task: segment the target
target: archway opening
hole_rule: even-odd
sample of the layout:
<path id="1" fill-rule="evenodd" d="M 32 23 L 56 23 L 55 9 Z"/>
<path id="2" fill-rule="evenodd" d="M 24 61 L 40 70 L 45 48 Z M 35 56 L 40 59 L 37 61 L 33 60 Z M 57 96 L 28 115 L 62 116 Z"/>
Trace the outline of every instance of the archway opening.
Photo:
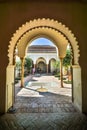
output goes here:
<path id="1" fill-rule="evenodd" d="M 59 50 L 59 56 L 61 60 L 61 64 L 62 62 L 62 61 L 66 54 L 66 49 L 67 45 L 69 42 L 70 40 L 70 43 L 72 46 L 74 53 L 74 63 L 77 64 L 78 64 L 78 49 L 77 48 L 79 47 L 75 46 L 75 44 L 76 42 L 76 46 L 77 44 L 77 42 L 70 31 L 64 26 L 59 23 L 58 25 L 58 23 L 54 21 L 54 22 L 47 19 L 47 21 L 51 22 L 50 23 L 50 27 L 49 24 L 46 24 L 46 20 L 45 19 L 45 23 L 44 23 L 44 19 L 42 19 L 42 23 L 41 24 L 45 24 L 43 26 L 43 27 L 39 25 L 40 26 L 35 28 L 31 30 L 30 30 L 25 28 L 25 33 L 24 31 L 23 33 L 24 29 L 21 31 L 20 31 L 21 29 L 18 31 L 21 32 L 16 38 L 16 36 L 18 32 L 16 33 L 12 39 L 11 45 L 12 44 L 11 48 L 9 50 L 9 65 L 7 73 L 11 70 L 9 68 L 13 63 L 13 55 L 12 55 L 14 51 L 15 46 L 17 45 L 19 49 L 19 54 L 22 59 L 23 59 L 23 58 L 25 54 L 25 50 L 26 46 L 28 43 L 30 41 L 37 37 L 45 36 L 50 39 L 55 43 Z M 73 89 L 75 90 L 73 95 L 76 100 L 75 99 L 75 103 L 80 109 L 81 103 L 81 92 L 79 93 L 80 97 L 80 99 L 78 99 L 78 95 L 77 97 L 75 91 L 77 90 Z M 77 68 L 73 69 L 73 78 L 74 78 L 76 72 L 78 73 L 80 69 L 79 66 L 80 65 L 77 65 Z M 76 80 L 73 80 L 74 85 L 74 87 L 75 89 L 76 82 L 74 82 Z M 6 105 L 9 107 L 7 109 L 11 106 L 12 102 L 12 100 L 10 105 Z M 56 23 L 56 26 L 54 27 L 55 24 L 53 23 Z M 38 21 L 39 20 L 35 21 L 38 22 Z M 49 28 L 47 27 L 48 25 L 49 27 Z M 79 68 L 79 70 L 76 69 Z M 35 23 L 34 26 L 36 25 Z M 15 41 L 14 43 L 12 42 Z M 81 86 L 80 89 L 81 91 Z M 9 75 L 8 73 L 7 75 Z M 22 65 L 23 67 L 23 64 Z M 48 69 L 48 66 L 47 67 Z M 61 69 L 62 71 L 62 68 Z M 80 81 L 81 83 L 81 80 Z"/>
<path id="2" fill-rule="evenodd" d="M 36 68 L 36 72 L 39 73 L 46 73 L 46 63 L 42 57 L 41 57 L 37 60 L 36 64 L 37 64 Z"/>
<path id="3" fill-rule="evenodd" d="M 15 107 L 19 110 L 17 111 L 21 111 L 21 105 L 24 108 L 25 105 L 27 107 L 27 103 L 25 103 L 25 97 L 27 97 L 26 99 L 28 102 L 29 98 L 37 97 L 36 96 L 41 98 L 42 97 L 43 97 L 45 101 L 45 97 L 46 99 L 45 104 L 47 101 L 49 102 L 48 98 L 50 94 L 50 100 L 58 102 L 57 101 L 58 95 L 61 95 L 62 102 L 60 101 L 61 104 L 63 104 L 63 99 L 66 99 L 66 103 L 68 99 L 70 100 L 72 99 L 67 97 L 71 97 L 71 88 L 68 86 L 64 84 L 64 91 L 65 92 L 61 93 L 60 78 L 59 80 L 57 76 L 55 79 L 55 74 L 58 74 L 57 73 L 58 68 L 55 68 L 55 66 L 57 59 L 59 62 L 58 55 L 58 51 L 56 47 L 54 47 L 54 45 L 43 45 L 43 44 L 39 46 L 38 45 L 33 47 L 31 45 L 32 45 L 32 41 L 30 45 L 30 46 L 27 46 L 25 55 L 33 60 L 33 63 L 32 68 L 36 67 L 35 68 L 36 73 L 33 73 L 33 78 L 30 74 L 28 79 L 30 80 L 25 81 L 24 88 L 20 89 L 21 90 L 16 93 L 16 102 Z M 45 91 L 43 95 L 42 93 L 37 91 L 39 87 L 40 88 L 41 87 L 44 86 L 46 93 Z M 51 71 L 49 77 L 48 76 L 46 63 L 48 63 L 49 66 Z M 19 101 L 21 100 L 21 102 L 19 102 L 20 105 L 18 109 L 17 107 L 18 101 Z M 41 49 L 40 51 L 42 45 L 43 48 L 43 46 L 46 48 L 43 51 Z M 40 75 L 38 78 L 37 73 L 41 74 Z M 36 107 L 37 105 L 38 100 L 36 100 Z M 33 100 L 31 103 L 31 104 L 35 103 Z M 55 100 L 52 97 L 54 94 Z M 30 108 L 27 108 L 27 109 L 28 112 Z M 43 76 L 43 73 L 47 74 Z M 36 111 L 32 108 L 32 109 L 34 112 Z M 40 68 L 40 70 L 38 69 L 37 71 L 37 68 Z M 69 89 L 67 92 L 67 88 Z M 51 105 L 53 104 L 48 103 Z M 26 108 L 25 111 L 23 112 L 26 112 Z M 32 54 L 32 55 L 30 54 L 31 52 Z M 38 55 L 38 57 L 35 56 Z M 30 77 L 32 78 L 30 79 L 29 79 Z M 46 96 L 44 95 L 45 93 L 46 95 Z M 22 98 L 22 101 L 21 99 L 19 98 Z M 51 53 L 50 51 L 51 48 Z M 69 103 L 72 101 L 68 102 Z M 45 50 L 45 54 L 44 51 Z M 56 57 L 55 55 L 56 53 Z M 55 71 L 55 73 L 53 72 Z M 44 55 L 43 54 L 44 52 Z M 41 56 L 43 57 L 40 57 Z M 48 69 L 49 71 L 49 68 Z M 18 87 L 19 89 L 19 86 Z M 16 89 L 17 91 L 17 88 Z M 41 92 L 41 89 L 40 90 Z M 50 113 L 50 110 L 49 111 Z"/>

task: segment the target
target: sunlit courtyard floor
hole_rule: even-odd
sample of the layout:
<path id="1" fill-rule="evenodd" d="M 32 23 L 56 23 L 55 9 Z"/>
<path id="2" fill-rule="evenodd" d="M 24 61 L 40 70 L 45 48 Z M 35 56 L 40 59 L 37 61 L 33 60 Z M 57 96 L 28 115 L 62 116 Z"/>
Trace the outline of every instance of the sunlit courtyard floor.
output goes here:
<path id="1" fill-rule="evenodd" d="M 20 88 L 20 81 L 19 83 L 15 85 L 15 101 L 14 108 L 16 108 L 16 109 L 15 113 L 7 113 L 1 116 L 0 117 L 0 130 L 87 130 L 87 116 L 78 111 L 74 106 L 71 100 L 71 91 L 72 93 L 71 85 L 68 85 L 64 84 L 64 88 L 61 88 L 59 80 L 53 76 L 49 75 L 31 75 L 25 78 L 25 86 L 24 88 Z M 42 87 L 46 88 L 46 92 L 40 92 L 36 91 L 41 87 Z"/>
<path id="2" fill-rule="evenodd" d="M 31 76 L 31 77 L 28 82 L 28 77 L 26 81 L 25 82 L 25 86 L 24 88 L 20 88 L 20 83 L 15 85 L 15 103 L 14 105 L 18 113 L 19 112 L 28 112 L 32 113 L 39 112 L 48 112 L 46 113 L 53 112 L 72 112 L 74 111 L 75 113 L 76 109 L 73 106 L 71 99 L 72 97 L 72 93 L 71 84 L 64 84 L 64 88 L 61 88 L 60 84 L 60 80 L 51 75 L 37 75 L 38 74 Z M 42 90 L 42 92 L 40 92 L 39 93 L 38 88 L 41 88 Z M 46 90 L 44 93 L 43 88 L 47 89 Z"/>

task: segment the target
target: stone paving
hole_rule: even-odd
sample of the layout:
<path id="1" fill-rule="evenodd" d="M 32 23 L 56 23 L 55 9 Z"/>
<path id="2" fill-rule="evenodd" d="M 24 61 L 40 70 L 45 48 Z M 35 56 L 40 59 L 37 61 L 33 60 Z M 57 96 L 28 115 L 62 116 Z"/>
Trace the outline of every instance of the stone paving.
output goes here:
<path id="1" fill-rule="evenodd" d="M 25 85 L 27 86 L 21 89 L 19 85 L 20 85 L 20 83 L 15 85 L 15 102 L 14 107 L 16 108 L 16 112 L 12 114 L 13 113 L 7 113 L 1 116 L 0 117 L 0 130 L 87 130 L 87 116 L 79 112 L 73 105 L 71 101 L 71 86 L 69 85 L 64 84 L 64 88 L 61 88 L 60 85 L 60 81 L 58 81 L 58 79 L 53 76 L 44 76 L 46 75 L 38 77 L 39 76 L 33 76 L 27 77 L 25 80 Z M 40 86 L 47 88 L 48 91 L 44 93 L 39 93 L 37 90 L 38 87 L 42 87 Z M 44 82 L 45 82 L 43 85 L 41 84 Z"/>
<path id="2" fill-rule="evenodd" d="M 58 79 L 51 75 L 52 76 L 43 75 L 39 76 L 39 78 L 36 74 L 35 76 L 31 77 L 31 79 L 27 79 L 27 82 L 25 82 L 25 87 L 21 89 L 19 86 L 19 85 L 20 84 L 16 85 L 15 100 L 14 108 L 15 107 L 17 111 L 15 112 L 20 112 L 37 113 L 46 113 L 63 112 L 75 112 L 76 110 L 71 101 L 71 85 L 68 85 L 64 84 L 64 88 L 61 88 L 60 83 L 60 81 Z M 46 88 L 47 90 L 47 92 L 38 92 L 37 89 L 41 87 Z"/>

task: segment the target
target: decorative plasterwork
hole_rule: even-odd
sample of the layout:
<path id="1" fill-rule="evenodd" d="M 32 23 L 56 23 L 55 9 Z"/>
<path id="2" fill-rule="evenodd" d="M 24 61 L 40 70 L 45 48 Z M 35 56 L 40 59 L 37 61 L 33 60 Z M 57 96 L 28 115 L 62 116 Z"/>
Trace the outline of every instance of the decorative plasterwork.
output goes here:
<path id="1" fill-rule="evenodd" d="M 24 57 L 25 56 L 25 52 L 27 45 L 29 42 L 30 41 L 38 37 L 42 37 L 40 36 L 45 37 L 46 37 L 53 41 L 54 43 L 58 48 L 59 52 L 59 56 L 60 58 L 64 58 L 66 55 L 66 49 L 68 44 L 68 40 L 59 32 L 51 28 L 45 27 L 46 28 L 40 27 L 38 28 L 36 28 L 29 31 L 24 34 L 20 39 L 17 44 L 18 52 L 19 57 Z"/>
<path id="2" fill-rule="evenodd" d="M 59 22 L 52 19 L 47 18 L 49 19 L 42 18 L 44 19 L 37 19 L 27 22 L 20 27 L 19 28 L 13 35 L 10 42 L 8 51 L 9 63 L 10 65 L 13 64 L 13 57 L 14 49 L 16 45 L 26 32 L 28 32 L 35 29 L 36 28 L 45 28 L 43 29 L 47 28 L 50 28 L 54 30 L 62 33 L 62 35 L 68 39 L 73 49 L 74 55 L 74 64 L 79 64 L 79 48 L 78 43 L 74 35 L 66 26 Z"/>
<path id="3" fill-rule="evenodd" d="M 42 62 L 46 63 L 46 59 L 42 57 L 40 57 L 36 60 L 36 64 L 40 63 L 38 62 Z"/>

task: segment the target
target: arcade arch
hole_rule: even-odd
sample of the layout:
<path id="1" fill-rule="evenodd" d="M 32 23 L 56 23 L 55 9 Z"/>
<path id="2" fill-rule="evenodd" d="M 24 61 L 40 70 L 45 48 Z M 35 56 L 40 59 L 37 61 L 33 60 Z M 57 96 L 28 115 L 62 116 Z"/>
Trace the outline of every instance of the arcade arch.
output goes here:
<path id="1" fill-rule="evenodd" d="M 29 42 L 38 37 L 44 36 L 53 41 L 55 45 L 56 45 L 59 50 L 59 58 L 61 59 L 61 63 L 62 65 L 62 60 L 65 56 L 66 54 L 66 50 L 68 43 L 70 43 L 72 47 L 74 55 L 74 65 L 72 66 L 73 76 L 73 101 L 76 106 L 81 110 L 82 106 L 81 82 L 81 69 L 79 65 L 79 48 L 78 43 L 76 39 L 70 30 L 62 24 L 57 21 L 55 21 L 50 19 L 46 19 L 42 18 L 44 19 L 36 19 L 32 21 L 28 22 L 18 29 L 11 39 L 8 52 L 9 62 L 7 69 L 7 80 L 6 84 L 8 84 L 8 89 L 6 91 L 6 95 L 10 97 L 6 103 L 6 112 L 10 106 L 11 107 L 13 102 L 12 99 L 12 89 L 9 90 L 10 86 L 11 86 L 10 84 L 14 82 L 14 67 L 13 63 L 14 51 L 16 44 L 18 48 L 18 54 L 20 57 L 22 61 L 22 67 L 23 65 L 24 59 L 26 47 Z M 10 72 L 12 76 L 9 80 L 9 72 Z M 79 80 L 77 82 L 77 77 Z M 78 77 L 77 75 L 79 75 L 79 78 Z M 80 91 L 79 92 L 79 93 L 76 92 Z M 10 94 L 9 92 L 10 90 Z"/>
<path id="2" fill-rule="evenodd" d="M 42 57 L 41 57 L 37 59 L 36 63 L 37 67 L 36 65 L 37 73 L 39 73 L 37 72 L 44 73 L 46 72 L 46 60 Z"/>

